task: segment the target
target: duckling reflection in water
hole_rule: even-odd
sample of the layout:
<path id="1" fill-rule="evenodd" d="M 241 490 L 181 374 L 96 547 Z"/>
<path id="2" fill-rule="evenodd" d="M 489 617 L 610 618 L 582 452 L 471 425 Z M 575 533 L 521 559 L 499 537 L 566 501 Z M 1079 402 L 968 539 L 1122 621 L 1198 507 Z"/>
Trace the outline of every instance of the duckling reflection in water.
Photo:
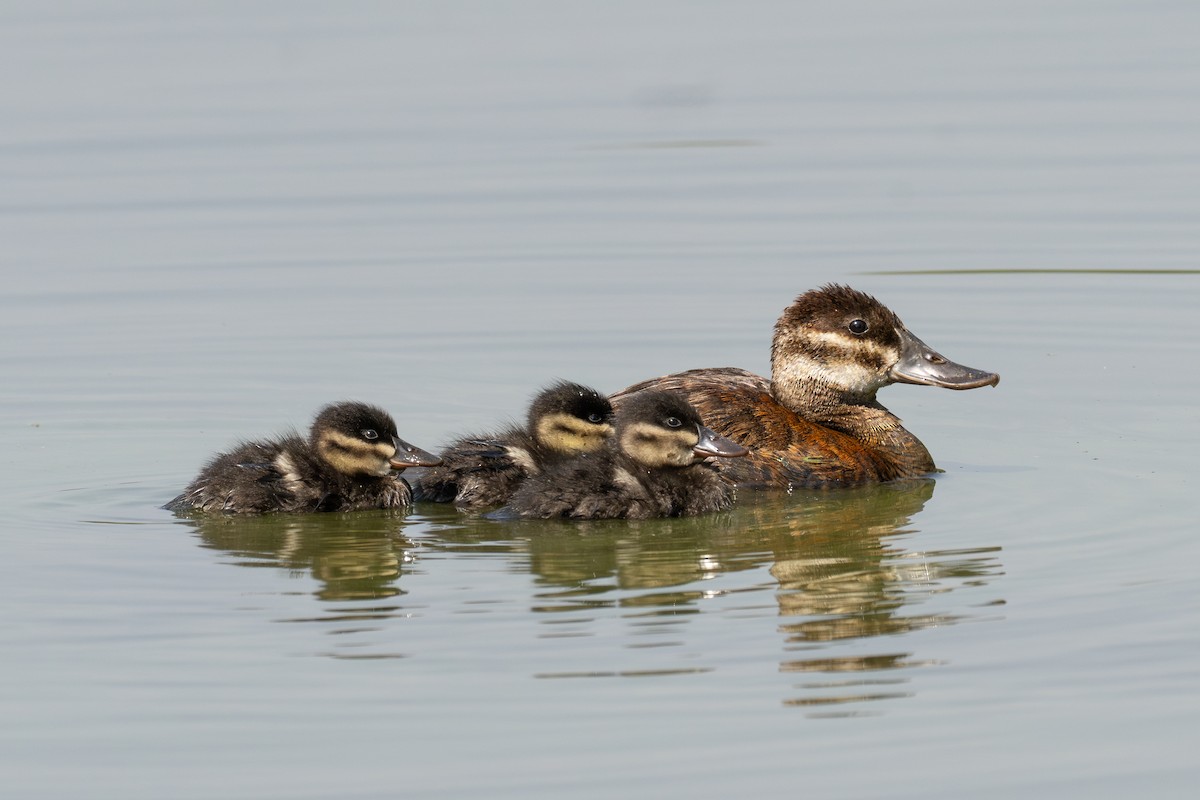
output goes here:
<path id="1" fill-rule="evenodd" d="M 398 473 L 410 466 L 437 466 L 439 458 L 398 438 L 394 421 L 384 410 L 364 403 L 344 402 L 327 406 L 316 415 L 307 440 L 293 432 L 271 439 L 245 443 L 212 459 L 183 493 L 163 507 L 175 511 L 195 510 L 234 513 L 344 511 L 375 509 L 404 509 L 412 503 L 411 487 Z"/>
<path id="2" fill-rule="evenodd" d="M 436 502 L 454 502 L 459 509 L 474 510 L 505 504 L 523 480 L 564 459 L 599 450 L 613 431 L 611 403 L 594 389 L 576 383 L 561 381 L 541 391 L 530 405 L 526 427 L 511 426 L 494 434 L 463 437 L 442 451 L 443 466 L 426 471 L 415 483 L 415 499 Z"/>
<path id="3" fill-rule="evenodd" d="M 747 456 L 747 449 L 705 427 L 695 409 L 680 396 L 664 392 L 644 391 L 626 401 L 616 413 L 615 435 L 605 448 L 562 463 L 526 480 L 513 496 L 509 510 L 522 517 L 539 518 L 601 519 L 606 518 L 640 519 L 697 515 L 731 508 L 735 492 L 733 484 L 704 460 L 711 456 L 723 459 Z"/>
<path id="4" fill-rule="evenodd" d="M 640 392 L 651 389 L 683 393 L 713 429 L 751 448 L 748 459 L 723 460 L 718 467 L 739 485 L 769 488 L 816 488 L 859 485 L 924 475 L 936 469 L 928 450 L 875 397 L 880 388 L 899 382 L 962 390 L 997 384 L 1000 376 L 948 361 L 907 330 L 896 314 L 874 298 L 846 286 L 830 285 L 801 295 L 783 313 L 776 324 L 772 346 L 770 380 L 738 368 L 697 369 L 644 381 L 614 394 L 611 400 L 619 408 Z"/>

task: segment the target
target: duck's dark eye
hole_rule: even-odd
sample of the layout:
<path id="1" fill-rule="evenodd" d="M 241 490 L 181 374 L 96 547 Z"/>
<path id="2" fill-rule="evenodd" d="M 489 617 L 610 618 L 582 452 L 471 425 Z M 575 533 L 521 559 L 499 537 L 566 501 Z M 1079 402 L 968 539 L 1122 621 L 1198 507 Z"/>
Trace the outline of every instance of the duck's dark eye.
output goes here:
<path id="1" fill-rule="evenodd" d="M 359 432 L 365 440 L 374 440 L 378 438 L 378 434 L 375 430 L 371 429 L 364 429 Z"/>
<path id="2" fill-rule="evenodd" d="M 587 418 L 588 421 L 593 424 L 598 424 L 602 422 L 604 418 L 601 414 L 595 413 L 591 413 Z"/>
<path id="3" fill-rule="evenodd" d="M 665 425 L 672 428 L 678 428 L 682 426 L 682 422 L 679 418 L 675 417 L 669 417 L 664 420 Z"/>
<path id="4" fill-rule="evenodd" d="M 864 319 L 854 319 L 847 325 L 850 332 L 856 335 L 861 335 L 865 333 L 869 330 L 869 325 Z"/>

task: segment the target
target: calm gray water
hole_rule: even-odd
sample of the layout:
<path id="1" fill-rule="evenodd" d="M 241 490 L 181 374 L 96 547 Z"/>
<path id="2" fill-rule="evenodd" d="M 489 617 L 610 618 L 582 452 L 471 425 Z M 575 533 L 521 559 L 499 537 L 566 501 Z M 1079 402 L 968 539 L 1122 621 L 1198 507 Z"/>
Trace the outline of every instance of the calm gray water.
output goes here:
<path id="1" fill-rule="evenodd" d="M 1200 8 L 1185 2 L 634 3 L 3 3 L 0 7 L 0 421 L 5 491 L 0 773 L 8 795 L 24 798 L 726 797 L 790 793 L 853 798 L 1190 797 L 1200 776 L 1200 611 L 1194 490 L 1200 326 Z M 638 523 L 495 523 L 424 505 L 407 514 L 181 520 L 159 509 L 214 451 L 308 421 L 323 402 L 352 397 L 388 406 L 406 438 L 425 447 L 520 416 L 531 393 L 559 376 L 613 390 L 649 376 L 705 365 L 767 370 L 770 326 L 795 294 L 833 280 L 873 292 L 946 356 L 1003 375 L 999 388 L 957 393 L 900 385 L 881 394 L 946 470 L 934 480 L 827 494 L 752 495 L 723 517 Z"/>

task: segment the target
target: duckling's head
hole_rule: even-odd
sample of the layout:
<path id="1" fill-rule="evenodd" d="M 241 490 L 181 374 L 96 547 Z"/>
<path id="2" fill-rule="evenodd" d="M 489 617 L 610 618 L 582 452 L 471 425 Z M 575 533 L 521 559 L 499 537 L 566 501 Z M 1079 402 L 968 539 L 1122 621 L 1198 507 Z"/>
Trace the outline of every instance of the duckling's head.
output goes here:
<path id="1" fill-rule="evenodd" d="M 646 390 L 636 393 L 623 400 L 616 417 L 616 437 L 619 450 L 646 468 L 686 467 L 708 456 L 727 457 L 738 457 L 747 455 L 749 451 L 735 442 L 714 432 L 703 425 L 698 411 L 681 396 L 666 392 Z"/>
<path id="2" fill-rule="evenodd" d="M 772 349 L 772 379 L 777 398 L 793 408 L 802 406 L 801 398 L 813 383 L 823 385 L 850 401 L 871 402 L 879 389 L 896 381 L 955 389 L 968 389 L 998 384 L 999 375 L 967 367 L 946 359 L 908 331 L 896 314 L 871 296 L 846 286 L 831 284 L 803 294 L 783 312 L 776 325 Z"/>
<path id="3" fill-rule="evenodd" d="M 598 450 L 613 432 L 613 409 L 608 399 L 593 389 L 576 383 L 561 381 L 540 392 L 531 404 L 528 415 L 529 430 L 541 445 L 563 455 L 571 455 Z"/>
<path id="4" fill-rule="evenodd" d="M 440 458 L 399 439 L 394 421 L 388 413 L 378 407 L 358 402 L 342 402 L 327 406 L 318 413 L 310 432 L 310 444 L 319 457 L 337 471 L 346 475 L 382 477 L 410 466 L 434 466 L 441 463 Z"/>

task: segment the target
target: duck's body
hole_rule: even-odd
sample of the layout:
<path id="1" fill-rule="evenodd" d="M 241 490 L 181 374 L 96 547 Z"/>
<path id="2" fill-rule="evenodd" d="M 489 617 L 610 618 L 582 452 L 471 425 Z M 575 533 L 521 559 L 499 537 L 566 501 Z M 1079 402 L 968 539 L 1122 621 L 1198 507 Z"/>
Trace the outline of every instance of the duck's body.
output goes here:
<path id="1" fill-rule="evenodd" d="M 562 381 L 540 392 L 530 405 L 526 426 L 512 425 L 494 433 L 459 438 L 441 452 L 442 466 L 426 471 L 415 483 L 416 500 L 453 503 L 460 509 L 472 511 L 505 504 L 526 478 L 539 473 L 549 466 L 580 454 L 599 450 L 612 432 L 612 407 L 608 399 L 593 389 L 579 384 Z"/>
<path id="2" fill-rule="evenodd" d="M 961 389 L 997 384 L 999 376 L 947 361 L 909 332 L 896 315 L 872 297 L 844 286 L 829 286 L 801 295 L 783 314 L 776 325 L 772 349 L 772 379 L 735 368 L 698 369 L 637 383 L 612 396 L 617 407 L 645 389 L 679 392 L 691 402 L 712 429 L 745 445 L 751 452 L 749 458 L 721 461 L 718 468 L 739 485 L 767 488 L 817 488 L 851 486 L 923 475 L 935 470 L 934 461 L 922 443 L 902 426 L 899 419 L 875 400 L 877 390 L 896 381 Z"/>
<path id="3" fill-rule="evenodd" d="M 272 439 L 245 443 L 212 459 L 183 493 L 163 507 L 175 511 L 195 510 L 242 513 L 341 511 L 406 508 L 412 501 L 411 488 L 398 473 L 407 466 L 435 465 L 438 458 L 401 440 L 391 417 L 384 410 L 361 403 L 341 403 L 328 406 L 317 415 L 307 440 L 292 431 Z"/>
<path id="4" fill-rule="evenodd" d="M 724 461 L 746 455 L 746 449 L 704 427 L 697 412 L 679 395 L 652 391 L 642 393 L 624 403 L 617 414 L 615 435 L 605 448 L 553 466 L 525 481 L 513 497 L 509 508 L 518 515 L 532 518 L 609 519 L 613 518 L 638 519 L 699 515 L 731 508 L 735 492 L 733 483 L 703 459 L 713 455 Z"/>

